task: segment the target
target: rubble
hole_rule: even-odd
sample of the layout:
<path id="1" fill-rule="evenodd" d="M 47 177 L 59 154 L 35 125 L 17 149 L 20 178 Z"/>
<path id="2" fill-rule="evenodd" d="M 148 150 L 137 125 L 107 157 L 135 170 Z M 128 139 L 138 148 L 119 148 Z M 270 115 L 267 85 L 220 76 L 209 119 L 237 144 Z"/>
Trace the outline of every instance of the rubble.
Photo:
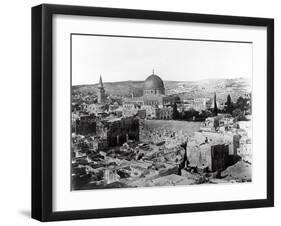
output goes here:
<path id="1" fill-rule="evenodd" d="M 170 121 L 165 121 L 166 124 L 150 127 L 146 122 L 138 121 L 139 129 L 133 130 L 133 133 L 137 139 L 131 139 L 123 133 L 123 140 L 117 145 L 109 145 L 106 138 L 98 138 L 94 136 L 89 136 L 73 135 L 73 152 L 72 165 L 73 189 L 111 188 L 122 187 L 140 187 L 186 185 L 209 183 L 207 184 L 226 183 L 247 182 L 251 181 L 252 159 L 251 138 L 243 128 L 249 128 L 246 123 L 241 123 L 242 127 L 237 127 L 231 119 L 223 120 L 222 117 L 218 124 L 228 125 L 230 122 L 233 126 L 223 130 L 208 130 L 200 131 L 199 127 L 194 127 L 194 131 L 190 132 L 185 130 L 184 126 L 177 130 L 173 126 L 168 126 Z M 113 121 L 112 126 L 116 127 L 130 123 L 130 121 Z M 113 132 L 114 143 L 118 140 L 117 133 Z M 139 136 L 134 132 L 139 131 Z M 153 120 L 154 124 L 159 122 Z"/>
<path id="2" fill-rule="evenodd" d="M 235 164 L 229 167 L 225 170 L 221 172 L 221 176 L 226 180 L 233 180 L 239 182 L 247 182 L 251 181 L 252 176 L 252 165 L 244 161 L 240 161 Z"/>

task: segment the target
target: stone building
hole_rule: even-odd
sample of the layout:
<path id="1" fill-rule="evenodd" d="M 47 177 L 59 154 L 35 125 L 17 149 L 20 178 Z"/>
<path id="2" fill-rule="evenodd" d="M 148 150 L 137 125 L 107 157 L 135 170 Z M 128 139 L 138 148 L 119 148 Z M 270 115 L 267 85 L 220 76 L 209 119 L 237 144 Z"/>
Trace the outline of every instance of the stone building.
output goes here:
<path id="1" fill-rule="evenodd" d="M 206 144 L 202 144 L 199 146 L 187 146 L 187 157 L 190 166 L 196 167 L 199 169 L 205 169 L 212 172 L 217 171 L 224 170 L 227 166 L 229 158 L 229 145 L 223 144 L 212 144 L 204 143 Z"/>
<path id="2" fill-rule="evenodd" d="M 164 83 L 160 77 L 158 75 L 154 74 L 154 70 L 153 73 L 149 76 L 148 76 L 144 82 L 143 92 L 143 96 L 141 97 L 136 97 L 128 98 L 124 99 L 124 101 L 123 105 L 126 104 L 136 104 L 141 106 L 145 105 L 154 106 L 158 106 L 162 107 L 164 104 L 165 94 L 165 90 Z"/>
<path id="3" fill-rule="evenodd" d="M 145 119 L 146 117 L 146 110 L 142 109 L 139 109 L 137 112 L 137 116 L 141 119 Z"/>
<path id="4" fill-rule="evenodd" d="M 194 136 L 188 140 L 186 148 L 187 158 L 191 166 L 208 169 L 210 171 L 216 171 L 224 169 L 233 164 L 241 158 L 239 152 L 241 145 L 241 136 L 235 133 L 231 132 L 226 132 L 222 133 L 203 131 L 205 132 L 194 132 Z"/>
<path id="5" fill-rule="evenodd" d="M 156 109 L 158 109 L 154 106 L 149 105 L 145 105 L 140 108 L 146 111 L 146 118 L 149 119 L 156 119 Z"/>
<path id="6" fill-rule="evenodd" d="M 138 112 L 139 109 L 140 111 L 140 106 L 138 104 L 132 103 L 124 103 L 123 105 L 122 114 L 124 117 L 128 117 L 136 115 Z"/>
<path id="7" fill-rule="evenodd" d="M 173 111 L 172 107 L 166 107 L 164 108 L 157 108 L 156 111 L 156 119 L 163 120 L 171 120 L 173 115 Z"/>
<path id="8" fill-rule="evenodd" d="M 103 121 L 105 136 L 109 147 L 121 145 L 129 140 L 132 140 L 139 141 L 139 119 L 135 117 L 128 117 L 124 118 L 114 118 L 106 120 Z"/>
<path id="9" fill-rule="evenodd" d="M 97 116 L 97 115 L 102 113 L 104 112 L 103 107 L 104 106 L 100 104 L 96 104 L 92 103 L 94 104 L 89 104 L 87 107 L 87 111 L 89 114 L 93 114 Z"/>
<path id="10" fill-rule="evenodd" d="M 177 104 L 181 103 L 180 97 L 176 95 L 168 95 L 170 96 L 165 96 L 163 99 L 163 105 L 166 106 L 173 106 L 176 102 Z"/>
<path id="11" fill-rule="evenodd" d="M 150 76 L 148 76 L 144 82 L 143 92 L 143 96 L 141 97 L 124 98 L 123 103 L 124 111 L 123 111 L 125 115 L 133 115 L 139 110 L 137 109 L 142 109 L 146 110 L 146 114 L 147 118 L 152 119 L 172 119 L 172 115 L 171 110 L 168 106 L 172 106 L 176 103 L 180 102 L 179 97 L 175 95 L 167 96 L 165 94 L 165 88 L 163 80 L 157 75 L 153 72 Z"/>
<path id="12" fill-rule="evenodd" d="M 83 115 L 85 116 L 80 116 L 80 119 L 77 119 L 76 122 L 76 128 L 75 132 L 78 134 L 86 135 L 91 134 L 95 134 L 96 132 L 96 121 L 94 116 L 92 115 Z"/>
<path id="13" fill-rule="evenodd" d="M 163 80 L 157 75 L 153 72 L 149 77 L 148 76 L 144 82 L 143 98 L 142 96 L 142 98 L 145 106 L 146 105 L 157 106 L 161 108 L 168 105 L 172 106 L 175 102 L 179 102 L 179 97 L 174 95 L 175 96 L 166 96 L 165 93 L 165 89 Z"/>
<path id="14" fill-rule="evenodd" d="M 158 75 L 154 74 L 154 69 L 153 72 L 149 77 L 148 76 L 144 83 L 144 93 L 143 91 L 144 96 L 157 95 L 165 95 L 165 91 L 164 84 L 162 80 Z"/>
<path id="15" fill-rule="evenodd" d="M 202 131 L 219 131 L 223 132 L 228 131 L 232 129 L 237 127 L 235 120 L 231 115 L 225 114 L 218 114 L 218 115 L 214 117 L 210 117 L 206 118 L 204 122 L 202 122 L 200 129 Z"/>

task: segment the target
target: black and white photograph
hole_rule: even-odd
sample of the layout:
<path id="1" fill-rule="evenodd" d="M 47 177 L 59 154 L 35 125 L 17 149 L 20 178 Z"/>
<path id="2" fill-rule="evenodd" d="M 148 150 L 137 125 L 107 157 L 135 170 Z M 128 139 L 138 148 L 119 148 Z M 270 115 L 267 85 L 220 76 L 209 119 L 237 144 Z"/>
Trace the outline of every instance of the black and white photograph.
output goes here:
<path id="1" fill-rule="evenodd" d="M 32 44 L 31 123 L 32 129 L 31 182 L 31 218 L 41 221 L 80 220 L 84 219 L 122 217 L 130 219 L 134 216 L 155 215 L 176 214 L 177 220 L 164 221 L 171 225 L 186 221 L 176 213 L 274 207 L 274 18 L 218 11 L 217 6 L 211 14 L 188 9 L 174 8 L 177 4 L 157 10 L 150 6 L 145 9 L 116 7 L 42 4 L 32 7 Z M 229 218 L 228 214 L 221 217 L 210 212 L 206 222 L 195 214 L 188 215 L 188 222 L 203 224 L 226 222 Z M 248 210 L 247 221 L 237 213 L 232 219 L 240 219 L 248 224 L 253 223 Z M 260 214 L 251 212 L 258 223 Z M 10 136 L 14 137 L 14 126 Z M 232 225 L 238 221 L 228 221 Z M 265 220 L 272 216 L 267 214 Z M 6 116 L 5 121 L 11 121 Z"/>
<path id="2" fill-rule="evenodd" d="M 218 40 L 184 39 L 176 38 L 126 36 L 95 34 L 84 34 L 72 33 L 70 37 L 70 44 L 71 107 L 71 134 L 69 134 L 71 142 L 71 191 L 79 190 L 152 187 L 161 186 L 219 186 L 226 183 L 251 183 L 254 151 L 252 147 L 252 109 L 253 43 L 244 41 Z"/>

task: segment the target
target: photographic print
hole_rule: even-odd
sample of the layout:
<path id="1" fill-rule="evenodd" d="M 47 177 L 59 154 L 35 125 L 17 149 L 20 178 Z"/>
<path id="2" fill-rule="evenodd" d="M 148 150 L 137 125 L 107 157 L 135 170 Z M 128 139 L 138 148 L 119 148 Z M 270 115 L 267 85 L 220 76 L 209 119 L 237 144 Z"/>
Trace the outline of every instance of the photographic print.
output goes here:
<path id="1" fill-rule="evenodd" d="M 95 34 L 71 34 L 71 135 L 71 190 L 79 190 L 168 186 L 186 186 L 211 184 L 218 186 L 223 183 L 250 183 L 252 179 L 252 121 L 251 103 L 252 81 L 252 43 L 235 41 L 183 39 L 158 37 L 138 37 Z"/>
<path id="2" fill-rule="evenodd" d="M 42 4 L 32 8 L 32 187 L 31 217 L 41 221 L 49 221 L 162 214 L 267 207 L 274 207 L 274 18 L 248 17 L 130 9 Z"/>

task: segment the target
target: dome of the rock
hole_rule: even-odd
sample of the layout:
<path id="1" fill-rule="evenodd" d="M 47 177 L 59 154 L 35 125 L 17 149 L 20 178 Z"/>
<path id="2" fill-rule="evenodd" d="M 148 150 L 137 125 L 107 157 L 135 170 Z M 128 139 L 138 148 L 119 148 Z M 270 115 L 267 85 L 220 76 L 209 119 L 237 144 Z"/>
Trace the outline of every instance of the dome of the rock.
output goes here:
<path id="1" fill-rule="evenodd" d="M 147 78 L 144 83 L 144 94 L 164 94 L 165 92 L 164 84 L 162 79 L 157 75 L 155 75 L 154 73 L 148 77 Z"/>

